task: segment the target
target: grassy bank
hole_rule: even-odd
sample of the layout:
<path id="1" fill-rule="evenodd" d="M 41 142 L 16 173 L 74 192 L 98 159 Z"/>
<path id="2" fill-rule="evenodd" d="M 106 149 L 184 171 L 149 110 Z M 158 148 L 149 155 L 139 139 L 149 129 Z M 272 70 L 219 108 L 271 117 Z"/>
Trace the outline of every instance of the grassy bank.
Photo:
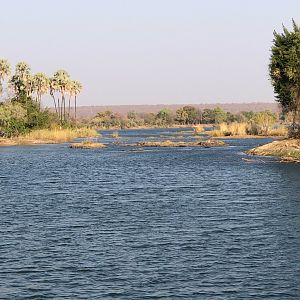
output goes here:
<path id="1" fill-rule="evenodd" d="M 96 130 L 84 127 L 85 128 L 63 129 L 44 129 L 31 131 L 30 133 L 16 137 L 12 138 L 0 138 L 0 146 L 26 145 L 37 144 L 55 144 L 69 142 L 77 138 L 90 137 L 94 137 L 98 135 Z"/>
<path id="2" fill-rule="evenodd" d="M 286 140 L 275 141 L 259 147 L 250 150 L 246 153 L 253 155 L 266 156 L 273 156 L 281 158 L 284 161 L 289 161 L 296 162 L 300 163 L 300 140 L 298 139 L 284 139 Z"/>
<path id="3" fill-rule="evenodd" d="M 224 123 L 218 124 L 218 129 L 205 132 L 212 137 L 234 137 L 238 138 L 249 137 L 287 137 L 288 131 L 286 127 L 280 127 L 272 129 L 263 130 L 258 126 L 254 123 L 245 123 L 247 122 L 241 123 L 234 122 L 229 124 Z"/>

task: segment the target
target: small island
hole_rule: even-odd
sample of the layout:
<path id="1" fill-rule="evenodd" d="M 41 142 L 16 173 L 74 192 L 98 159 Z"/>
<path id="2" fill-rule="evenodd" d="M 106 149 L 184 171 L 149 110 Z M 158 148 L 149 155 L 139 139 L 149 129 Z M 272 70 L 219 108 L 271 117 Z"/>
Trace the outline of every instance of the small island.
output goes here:
<path id="1" fill-rule="evenodd" d="M 247 153 L 251 155 L 268 156 L 273 156 L 278 157 L 282 160 L 280 161 L 289 162 L 293 162 L 300 163 L 300 140 L 298 139 L 283 139 L 285 140 L 274 141 L 271 143 L 260 146 L 250 150 Z"/>
<path id="2" fill-rule="evenodd" d="M 229 146 L 223 141 L 219 140 L 215 140 L 209 139 L 211 140 L 207 140 L 192 142 L 186 142 L 182 141 L 178 142 L 170 141 L 169 140 L 165 141 L 142 142 L 135 144 L 135 146 L 144 147 L 202 147 L 207 148 L 216 147 L 220 147 Z"/>

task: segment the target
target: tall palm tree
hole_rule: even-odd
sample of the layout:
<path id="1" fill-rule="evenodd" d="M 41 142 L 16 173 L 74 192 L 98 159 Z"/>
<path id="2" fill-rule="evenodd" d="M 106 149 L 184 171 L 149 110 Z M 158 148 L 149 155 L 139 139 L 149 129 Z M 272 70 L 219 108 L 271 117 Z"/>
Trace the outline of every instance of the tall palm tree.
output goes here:
<path id="1" fill-rule="evenodd" d="M 10 65 L 8 61 L 4 59 L 0 59 L 0 96 L 2 95 L 3 91 L 3 82 L 7 76 L 8 77 L 10 74 Z"/>
<path id="2" fill-rule="evenodd" d="M 77 96 L 81 93 L 82 89 L 82 84 L 78 81 L 74 80 L 76 81 L 73 81 L 73 87 L 74 101 L 75 99 L 74 104 L 74 115 L 75 121 L 76 123 L 77 115 Z"/>
<path id="3" fill-rule="evenodd" d="M 66 114 L 65 97 L 68 87 L 70 79 L 69 73 L 64 70 L 58 70 L 54 75 L 54 77 L 57 83 L 58 89 L 59 92 L 61 96 L 61 100 L 60 113 L 59 112 L 61 123 L 66 120 Z"/>
<path id="4" fill-rule="evenodd" d="M 16 95 L 17 96 L 18 96 L 25 93 L 26 96 L 31 96 L 31 95 L 33 91 L 33 78 L 30 74 L 30 67 L 27 63 L 23 62 L 21 62 L 16 65 L 15 74 L 11 77 L 10 81 L 10 85 L 11 85 Z"/>
<path id="5" fill-rule="evenodd" d="M 58 90 L 58 85 L 57 80 L 53 77 L 49 79 L 49 89 L 51 97 L 53 98 L 55 110 L 60 120 L 60 118 L 59 111 L 60 113 L 59 104 L 59 98 L 58 96 L 57 103 L 56 105 L 55 91 L 56 93 Z"/>
<path id="6" fill-rule="evenodd" d="M 49 80 L 47 76 L 43 73 L 38 73 L 34 75 L 33 80 L 34 85 L 34 89 L 36 93 L 36 100 L 39 104 L 40 107 L 41 103 L 42 95 L 46 94 L 48 92 L 49 88 Z"/>

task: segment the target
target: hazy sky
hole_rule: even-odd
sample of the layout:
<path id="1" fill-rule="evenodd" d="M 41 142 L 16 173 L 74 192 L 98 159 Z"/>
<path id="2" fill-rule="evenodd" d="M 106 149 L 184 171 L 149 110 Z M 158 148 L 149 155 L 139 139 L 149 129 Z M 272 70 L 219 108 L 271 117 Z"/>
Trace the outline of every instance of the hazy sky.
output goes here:
<path id="1" fill-rule="evenodd" d="M 280 31 L 282 22 L 290 28 L 292 17 L 300 24 L 300 0 L 42 0 L 0 0 L 1 16 L 0 20 L 1 32 L 0 57 L 6 58 L 14 65 L 19 61 L 25 61 L 31 64 L 33 72 L 42 71 L 51 76 L 57 69 L 65 68 L 74 79 L 78 79 L 83 83 L 84 89 L 79 101 L 80 105 L 127 104 L 152 104 L 269 101 L 273 101 L 273 92 L 269 81 L 267 68 L 271 43 L 274 29 Z"/>

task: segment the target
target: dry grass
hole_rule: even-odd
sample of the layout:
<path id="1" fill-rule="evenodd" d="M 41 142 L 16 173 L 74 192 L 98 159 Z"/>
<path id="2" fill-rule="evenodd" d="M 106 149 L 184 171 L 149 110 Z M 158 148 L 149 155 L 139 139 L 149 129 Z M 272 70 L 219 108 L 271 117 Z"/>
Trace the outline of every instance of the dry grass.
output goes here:
<path id="1" fill-rule="evenodd" d="M 285 127 L 281 127 L 276 129 L 271 129 L 268 134 L 270 136 L 286 137 L 288 136 L 288 129 Z"/>
<path id="2" fill-rule="evenodd" d="M 204 126 L 199 124 L 200 125 L 196 125 L 194 128 L 194 133 L 195 135 L 203 133 L 205 130 L 204 131 Z"/>
<path id="3" fill-rule="evenodd" d="M 226 137 L 233 136 L 244 137 L 251 135 L 255 136 L 264 135 L 259 133 L 255 134 L 255 132 L 259 132 L 258 130 L 254 130 L 253 127 L 256 124 L 244 123 L 240 123 L 234 122 L 229 124 L 223 123 L 218 126 L 219 128 L 216 130 L 209 131 L 207 132 L 210 136 L 215 137 Z M 280 127 L 278 128 L 269 130 L 268 135 L 267 133 L 268 136 L 287 137 L 288 133 L 288 131 L 286 127 Z"/>
<path id="4" fill-rule="evenodd" d="M 88 137 L 92 137 L 99 136 L 96 130 L 88 128 L 80 128 L 76 129 L 47 129 L 35 130 L 25 135 L 10 139 L 0 139 L 0 145 L 6 145 L 8 146 L 24 144 L 49 144 L 69 142 L 77 138 Z"/>
<path id="5" fill-rule="evenodd" d="M 192 142 L 175 142 L 168 140 L 167 141 L 155 142 L 144 142 L 138 143 L 134 146 L 145 147 L 219 147 L 228 146 L 223 141 L 215 140 L 207 140 Z"/>
<path id="6" fill-rule="evenodd" d="M 21 140 L 28 140 L 47 141 L 56 142 L 58 143 L 71 141 L 76 138 L 89 137 L 94 137 L 98 135 L 96 130 L 88 128 L 80 128 L 76 129 L 49 129 L 35 130 L 31 132 L 24 136 L 20 137 Z"/>
<path id="7" fill-rule="evenodd" d="M 259 147 L 252 149 L 247 152 L 248 154 L 264 156 L 274 156 L 282 158 L 284 160 L 291 161 L 300 162 L 300 140 L 296 139 L 284 139 L 286 140 L 275 141 Z"/>
<path id="8" fill-rule="evenodd" d="M 111 134 L 112 138 L 117 139 L 119 138 L 119 132 L 117 131 L 115 131 Z"/>
<path id="9" fill-rule="evenodd" d="M 243 136 L 247 135 L 248 124 L 246 123 L 239 123 L 235 122 L 230 124 L 222 123 L 218 125 L 219 129 L 206 132 L 211 136 L 214 137 L 233 136 Z"/>
<path id="10" fill-rule="evenodd" d="M 96 142 L 88 141 L 90 140 L 86 140 L 80 143 L 74 143 L 70 144 L 69 148 L 80 149 L 96 149 L 105 148 L 106 146 L 104 144 Z"/>

